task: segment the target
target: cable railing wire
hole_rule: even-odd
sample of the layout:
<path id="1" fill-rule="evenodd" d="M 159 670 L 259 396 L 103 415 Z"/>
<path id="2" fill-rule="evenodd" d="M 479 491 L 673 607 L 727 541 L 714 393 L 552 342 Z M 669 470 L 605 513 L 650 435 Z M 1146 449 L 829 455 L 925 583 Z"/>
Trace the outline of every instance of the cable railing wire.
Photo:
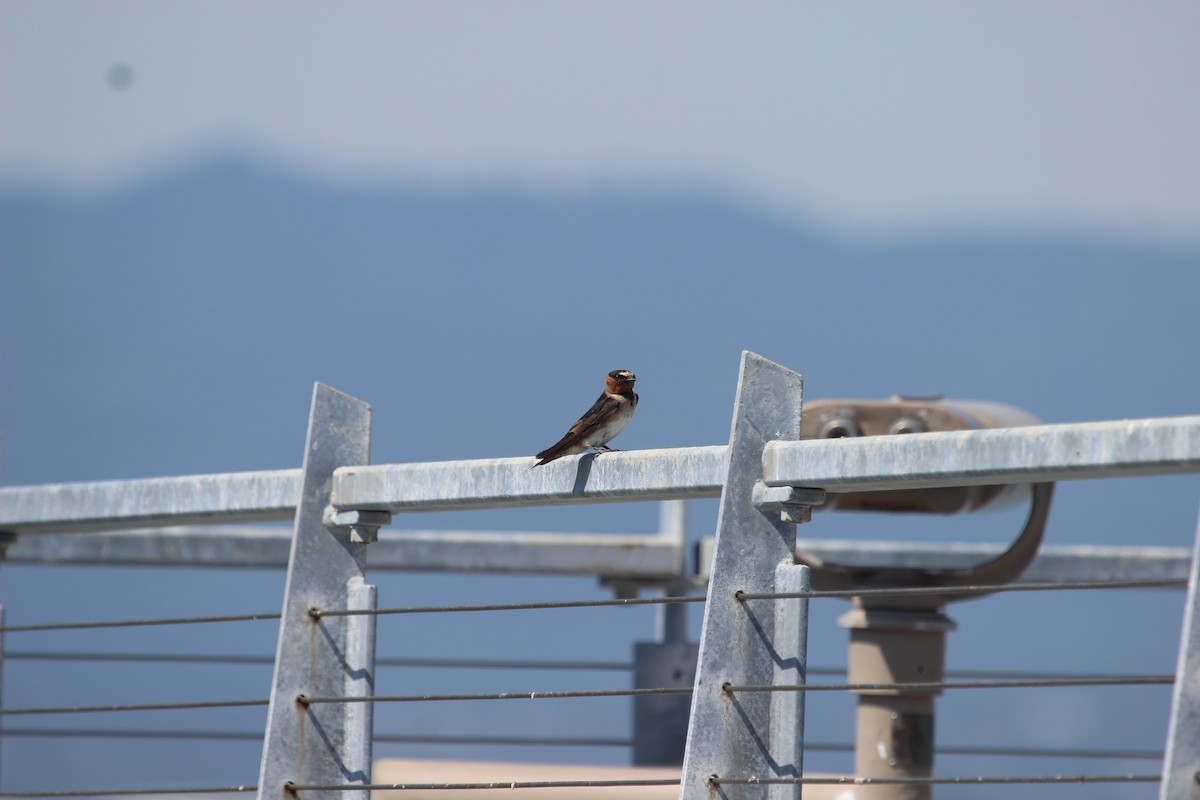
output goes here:
<path id="1" fill-rule="evenodd" d="M 701 595 L 643 598 L 621 598 L 597 600 L 555 601 L 500 604 L 430 606 L 386 609 L 336 610 L 311 609 L 309 613 L 313 618 L 344 616 L 391 615 L 421 613 L 506 611 L 514 610 L 557 609 L 596 607 L 623 607 L 703 602 L 707 599 Z M 157 618 L 15 625 L 0 625 L 0 633 L 20 633 L 52 631 L 233 622 L 246 621 L 277 620 L 282 617 L 280 613 L 187 617 Z"/>
<path id="2" fill-rule="evenodd" d="M 907 691 L 920 692 L 962 689 L 1050 688 L 1073 687 L 1155 685 L 1172 685 L 1175 681 L 1174 676 L 1161 676 L 1132 675 L 1097 678 L 999 680 L 964 681 L 855 683 L 744 685 L 724 684 L 721 690 L 727 693 L 848 691 L 853 692 L 878 691 Z"/>
<path id="3" fill-rule="evenodd" d="M 262 731 L 199 731 L 152 729 L 114 729 L 0 728 L 0 738 L 173 739 L 207 741 L 262 741 Z M 628 738 L 452 735 L 381 733 L 373 737 L 375 744 L 404 744 L 529 746 L 632 747 L 634 742 Z M 943 745 L 936 748 L 938 755 L 957 756 L 1023 757 L 1111 760 L 1136 760 L 1161 761 L 1164 756 L 1163 750 L 1133 749 L 1102 749 Z M 855 752 L 854 742 L 815 742 L 805 741 L 805 750 L 817 752 Z"/>
<path id="4" fill-rule="evenodd" d="M 193 794 L 211 794 L 253 792 L 257 791 L 257 785 L 238 785 L 236 786 L 167 788 L 155 789 L 66 790 L 48 791 L 0 791 L 0 800 L 11 798 L 21 798 L 25 799 L 42 798 L 105 797 Z"/>
<path id="5" fill-rule="evenodd" d="M 75 738 L 88 739 L 92 738 L 105 739 L 172 739 L 210 741 L 261 741 L 264 734 L 260 731 L 226 731 L 142 729 L 17 728 L 2 728 L 0 732 L 0 738 Z"/>
<path id="6" fill-rule="evenodd" d="M 146 704 L 136 704 L 92 706 L 42 707 L 10 708 L 0 708 L 0 716 L 35 715 L 89 713 L 130 712 L 171 710 L 182 710 L 266 706 L 269 701 L 265 699 L 255 700 L 205 701 Z"/>
<path id="7" fill-rule="evenodd" d="M 204 663 L 238 665 L 274 665 L 275 657 L 266 655 L 226 655 L 116 652 L 31 651 L 4 651 L 5 660 L 173 663 Z M 630 662 L 547 661 L 506 660 L 502 659 L 405 658 L 378 657 L 375 662 L 376 666 L 393 668 L 553 670 L 596 671 L 633 671 L 634 665 Z M 1083 673 L 1052 671 L 950 669 L 945 672 L 948 677 L 971 679 L 1072 679 L 1115 678 L 1120 676 Z M 812 666 L 807 669 L 808 675 L 845 675 L 849 669 L 845 666 Z"/>
<path id="8" fill-rule="evenodd" d="M 1058 784 L 1117 783 L 1156 783 L 1161 781 L 1161 775 L 1141 775 L 1135 774 L 1113 775 L 1081 775 L 999 776 L 952 776 L 906 777 L 810 776 L 769 778 L 712 776 L 708 782 L 714 788 L 725 785 L 901 785 L 917 786 L 942 785 Z"/>
<path id="9" fill-rule="evenodd" d="M 740 685 L 726 684 L 721 688 L 725 693 L 754 692 L 879 691 L 939 691 L 945 689 L 973 689 L 1149 685 L 1168 685 L 1174 683 L 1174 676 L 1114 676 L 1116 677 L 993 681 L 904 682 L 768 685 Z M 296 700 L 300 705 L 327 704 L 515 700 L 617 697 L 691 694 L 693 687 L 654 687 L 648 688 L 441 694 L 352 697 L 299 696 Z M 97 713 L 266 706 L 268 699 L 180 702 L 171 703 L 51 707 L 0 708 L 0 716 L 83 713 Z"/>
<path id="10" fill-rule="evenodd" d="M 763 685 L 723 685 L 721 690 L 727 693 L 750 692 L 885 691 L 939 691 L 945 689 L 979 689 L 1159 685 L 1173 685 L 1175 677 L 1163 675 L 1132 675 L 1092 678 L 970 681 L 850 683 Z M 694 687 L 655 687 L 651 688 L 475 693 L 391 695 L 355 697 L 335 696 L 298 696 L 297 701 L 300 705 L 327 704 L 518 700 L 648 696 L 692 694 Z"/>
<path id="11" fill-rule="evenodd" d="M 854 785 L 948 785 L 1107 783 L 1154 783 L 1162 780 L 1159 775 L 1115 775 L 989 776 L 962 776 L 915 778 L 831 777 L 826 776 L 773 778 L 712 776 L 708 783 L 715 788 L 724 785 L 794 785 L 799 784 Z M 682 782 L 677 778 L 658 779 L 510 781 L 464 783 L 326 784 L 289 784 L 284 788 L 292 794 L 308 791 L 334 792 L 339 791 L 431 791 L 435 790 L 462 791 L 496 789 L 543 789 L 669 786 Z"/>
<path id="12" fill-rule="evenodd" d="M 806 599 L 960 594 L 1099 589 L 1178 588 L 1187 586 L 1187 579 L 1156 579 L 1123 581 L 1094 581 L 1012 584 L 985 584 L 968 586 L 879 588 L 840 590 L 815 590 L 806 592 L 774 593 L 751 593 L 739 591 L 734 594 L 739 601 L 760 600 Z M 707 598 L 701 595 L 661 597 L 489 604 L 422 606 L 376 609 L 336 610 L 311 609 L 309 613 L 315 618 L 339 616 L 371 616 L 458 612 L 479 612 L 621 606 L 656 605 L 679 603 L 705 602 Z"/>
<path id="13" fill-rule="evenodd" d="M 654 688 L 513 692 L 412 695 L 348 697 L 299 696 L 296 701 L 303 706 L 318 704 L 391 703 L 414 702 L 510 700 L 526 699 L 530 700 L 551 699 L 646 696 L 691 694 L 694 690 L 690 687 L 658 687 Z"/>
<path id="14" fill-rule="evenodd" d="M 722 687 L 725 692 L 904 691 L 1085 686 L 1170 685 L 1174 676 L 1080 676 L 928 682 L 799 684 L 778 686 L 728 685 Z M 929 586 L 776 593 L 735 592 L 737 601 L 805 599 L 925 596 L 1040 591 L 1163 588 L 1186 587 L 1186 579 L 1093 581 L 940 587 Z M 310 610 L 311 617 L 372 616 L 459 612 L 481 612 L 608 607 L 659 606 L 666 604 L 705 602 L 702 595 L 639 598 L 425 606 L 361 610 Z M 318 703 L 357 703 L 617 697 L 690 694 L 692 688 L 659 688 L 412 695 L 364 697 L 297 697 L 302 706 Z M 715 779 L 715 784 L 758 783 L 1059 783 L 1159 781 L 1159 776 L 1083 776 L 982 777 L 879 779 L 857 778 Z M 269 613 L 0 626 L 0 633 L 14 633 L 277 620 L 281 614 Z M 18 653 L 5 654 L 7 658 L 249 664 L 270 664 L 275 660 L 266 656 L 142 654 Z M 68 714 L 266 706 L 267 699 L 144 704 L 0 709 L 0 715 Z M 662 785 L 677 781 L 546 781 L 469 784 L 401 784 L 370 786 L 298 785 L 290 788 L 295 792 L 309 790 L 435 788 L 512 788 Z M 446 659 L 378 659 L 378 666 L 474 667 L 629 670 L 629 663 L 478 661 Z M 563 738 L 517 737 L 434 737 L 398 734 L 377 736 L 376 741 L 490 744 L 563 744 Z M 0 793 L 2 797 L 52 797 L 240 791 L 249 789 L 235 787 L 197 790 L 143 790 L 111 792 Z M 148 732 L 106 732 L 107 738 L 155 735 L 159 738 L 224 739 L 259 739 L 259 734 L 172 731 Z M 1108 751 L 1112 758 L 1162 758 L 1161 754 L 1130 751 Z M 577 739 L 581 745 L 630 746 L 629 740 Z M 991 748 L 991 755 L 1033 755 L 1030 748 Z M 1087 751 L 1061 750 L 1062 757 L 1088 757 Z M 26 730 L 8 732 L 4 735 L 57 735 Z M 977 748 L 957 748 L 960 754 L 981 754 Z M 952 754 L 955 748 L 939 748 L 939 752 Z"/>
<path id="15" fill-rule="evenodd" d="M 0 633 L 19 633 L 51 631 L 93 629 L 171 625 L 218 623 L 270 620 L 278 620 L 282 616 L 278 613 L 250 614 L 190 617 L 158 618 L 62 623 L 15 625 L 0 625 Z"/>
<path id="16" fill-rule="evenodd" d="M 0 737 L 17 738 L 171 739 L 207 741 L 263 741 L 262 731 L 199 731 L 152 729 L 115 729 L 7 728 L 0 731 Z M 372 739 L 378 744 L 496 745 L 502 746 L 632 747 L 633 741 L 626 738 L 580 737 L 491 736 L 475 735 L 386 734 L 376 734 Z"/>
<path id="17" fill-rule="evenodd" d="M 877 588 L 780 593 L 762 593 L 734 592 L 738 601 L 866 597 L 886 596 L 891 597 L 934 595 L 1096 589 L 1177 588 L 1187 586 L 1187 579 L 1158 579 L 1150 580 L 1011 584 L 935 587 Z M 423 606 L 377 609 L 311 609 L 309 613 L 315 618 L 345 616 L 376 616 L 427 613 L 478 612 L 599 607 L 621 607 L 706 602 L 706 597 L 702 595 L 562 601 L 544 601 L 520 603 Z M 280 613 L 140 619 L 0 626 L 0 633 L 47 631 L 271 620 L 280 620 Z"/>
<path id="18" fill-rule="evenodd" d="M 6 651 L 2 656 L 7 660 L 86 662 L 150 663 L 205 664 L 240 665 L 272 665 L 275 657 L 263 655 L 155 653 L 112 652 L 52 651 Z"/>
<path id="19" fill-rule="evenodd" d="M 680 778 L 646 779 L 571 780 L 511 781 L 468 783 L 405 783 L 383 784 L 288 784 L 284 789 L 292 794 L 307 791 L 358 791 L 362 790 L 379 791 L 391 790 L 395 791 L 412 790 L 417 791 L 442 790 L 459 791 L 497 789 L 538 789 L 642 787 L 679 785 Z"/>
<path id="20" fill-rule="evenodd" d="M 235 655 L 109 652 L 48 651 L 5 651 L 4 658 L 14 660 L 111 662 L 252 665 L 274 665 L 275 657 L 265 655 Z M 551 661 L 526 661 L 520 660 L 391 658 L 381 657 L 374 662 L 379 667 L 421 668 L 504 669 L 599 671 L 633 671 L 634 665 L 629 662 Z"/>

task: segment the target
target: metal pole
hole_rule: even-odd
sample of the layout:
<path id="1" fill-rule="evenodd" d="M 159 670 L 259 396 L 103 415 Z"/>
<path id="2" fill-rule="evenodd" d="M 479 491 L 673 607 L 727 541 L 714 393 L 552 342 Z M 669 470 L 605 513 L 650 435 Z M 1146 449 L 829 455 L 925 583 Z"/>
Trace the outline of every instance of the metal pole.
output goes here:
<path id="1" fill-rule="evenodd" d="M 775 609 L 774 647 L 778 652 L 794 654 L 788 659 L 775 659 L 773 665 L 773 685 L 804 685 L 807 678 L 807 648 L 808 600 L 783 601 Z M 804 692 L 772 692 L 770 700 L 770 731 L 773 739 L 779 739 L 778 732 L 795 731 L 795 735 L 783 735 L 782 742 L 790 744 L 791 752 L 782 752 L 779 745 L 772 745 L 772 755 L 782 763 L 791 765 L 790 776 L 799 777 L 803 775 L 803 740 L 805 697 Z M 782 592 L 807 592 L 811 589 L 809 567 L 784 563 L 776 568 L 776 590 Z M 801 800 L 801 784 L 773 784 L 768 791 L 769 800 Z"/>
<path id="2" fill-rule="evenodd" d="M 283 800 L 288 797 L 287 784 L 340 784 L 370 781 L 364 772 L 361 733 L 364 720 L 346 720 L 347 709 L 342 704 L 302 704 L 302 696 L 340 696 L 349 688 L 361 691 L 369 688 L 369 681 L 362 677 L 363 637 L 352 638 L 350 617 L 317 617 L 311 610 L 346 610 L 354 602 L 369 602 L 371 593 L 363 585 L 367 537 L 348 527 L 327 527 L 325 518 L 333 472 L 337 467 L 369 463 L 371 413 L 369 405 L 318 383 L 314 390 L 282 616 L 257 797 L 261 800 Z M 356 731 L 347 730 L 348 721 L 356 723 Z M 356 754 L 347 750 L 351 744 L 360 748 Z M 348 587 L 363 587 L 348 595 Z"/>
<path id="3" fill-rule="evenodd" d="M 634 687 L 638 689 L 659 687 L 684 688 L 694 685 L 698 646 L 687 641 L 687 607 L 683 604 L 671 603 L 659 606 L 656 611 L 656 641 L 634 643 Z M 691 701 L 690 695 L 637 695 L 633 700 L 632 762 L 636 766 L 676 766 L 682 763 Z M 667 595 L 686 595 L 691 587 L 687 572 L 685 501 L 668 499 L 660 504 L 659 538 L 671 542 L 675 555 L 676 573 L 661 585 Z"/>
<path id="4" fill-rule="evenodd" d="M 1198 524 L 1188 593 L 1185 610 L 1176 678 L 1174 687 L 1160 800 L 1195 800 L 1200 797 L 1200 524 Z"/>
<path id="5" fill-rule="evenodd" d="M 3 605 L 0 605 L 0 708 L 3 708 L 3 678 L 5 654 L 5 633 L 3 629 L 5 622 L 5 610 Z M 0 776 L 4 775 L 3 765 L 2 748 L 3 736 L 0 734 Z M 3 728 L 3 717 L 0 717 L 0 728 Z"/>
<path id="6" fill-rule="evenodd" d="M 663 590 L 669 594 L 685 594 L 689 588 L 686 565 L 686 506 L 683 500 L 667 500 L 660 503 L 659 535 L 665 539 L 669 539 L 677 549 L 678 579 L 672 583 L 664 586 Z M 687 642 L 687 609 L 684 605 L 672 603 L 660 606 L 657 612 L 656 626 L 657 640 L 665 644 L 681 644 Z"/>
<path id="7" fill-rule="evenodd" d="M 955 627 L 953 621 L 935 609 L 858 608 L 843 615 L 839 623 L 850 629 L 848 682 L 852 684 L 935 683 L 944 681 L 946 634 Z M 859 690 L 856 718 L 855 776 L 875 778 L 926 778 L 932 776 L 934 760 L 935 702 L 939 690 Z M 929 800 L 933 793 L 931 785 L 882 784 L 856 787 L 854 797 L 858 800 Z"/>
<path id="8" fill-rule="evenodd" d="M 349 698 L 365 698 L 373 696 L 375 684 L 376 615 L 362 615 L 348 617 L 346 621 L 347 665 L 345 676 L 345 695 Z M 345 744 L 346 767 L 354 782 L 372 783 L 373 717 L 374 703 L 347 703 L 344 708 L 346 737 Z M 375 610 L 377 606 L 377 587 L 354 580 L 349 589 L 348 606 L 349 610 Z M 363 790 L 344 793 L 345 800 L 370 800 L 370 790 Z"/>
<path id="9" fill-rule="evenodd" d="M 771 698 L 764 693 L 730 694 L 725 685 L 769 684 L 775 677 L 775 665 L 795 662 L 803 670 L 803 653 L 776 640 L 776 605 L 770 601 L 739 602 L 735 592 L 775 592 L 778 569 L 794 568 L 796 511 L 781 504 L 789 490 L 772 495 L 761 492 L 762 452 L 767 441 L 798 439 L 800 429 L 802 377 L 747 351 L 742 358 L 730 438 L 728 469 L 721 498 L 715 554 L 704 619 L 680 793 L 681 800 L 709 800 L 714 796 L 709 777 L 779 777 L 797 774 L 800 766 L 792 761 L 804 733 L 799 728 L 771 729 Z M 760 785 L 721 788 L 721 794 L 743 798 L 767 798 L 767 787 Z M 780 501 L 762 504 L 764 498 Z"/>

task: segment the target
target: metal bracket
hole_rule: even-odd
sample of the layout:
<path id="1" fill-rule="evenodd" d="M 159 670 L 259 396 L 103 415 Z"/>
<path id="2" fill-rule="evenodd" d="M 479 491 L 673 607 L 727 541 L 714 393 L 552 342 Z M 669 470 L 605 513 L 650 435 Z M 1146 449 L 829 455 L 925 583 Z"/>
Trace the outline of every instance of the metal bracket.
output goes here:
<path id="1" fill-rule="evenodd" d="M 1032 485 L 1029 514 L 1021 532 L 1008 549 L 996 556 L 972 567 L 951 569 L 914 566 L 895 567 L 887 565 L 842 565 L 819 558 L 799 547 L 796 560 L 811 567 L 813 587 L 820 590 L 840 590 L 892 586 L 938 585 L 952 587 L 978 585 L 994 585 L 1015 581 L 1029 566 L 1038 554 L 1047 522 L 1053 495 L 1054 483 Z M 971 599 L 987 594 L 982 592 L 977 594 L 929 595 L 913 601 L 884 598 L 871 602 L 887 607 L 906 607 L 941 608 L 950 602 Z"/>
<path id="2" fill-rule="evenodd" d="M 800 524 L 811 521 L 812 508 L 826 503 L 826 493 L 824 489 L 783 486 L 785 487 L 771 487 L 759 480 L 754 486 L 752 493 L 752 501 L 756 507 L 765 512 L 778 512 L 782 521 Z"/>
<path id="3" fill-rule="evenodd" d="M 371 544 L 377 542 L 379 528 L 392 523 L 392 513 L 385 511 L 363 510 L 339 510 L 330 505 L 325 507 L 322 517 L 323 524 L 328 528 L 349 528 L 350 542 L 358 544 Z"/>

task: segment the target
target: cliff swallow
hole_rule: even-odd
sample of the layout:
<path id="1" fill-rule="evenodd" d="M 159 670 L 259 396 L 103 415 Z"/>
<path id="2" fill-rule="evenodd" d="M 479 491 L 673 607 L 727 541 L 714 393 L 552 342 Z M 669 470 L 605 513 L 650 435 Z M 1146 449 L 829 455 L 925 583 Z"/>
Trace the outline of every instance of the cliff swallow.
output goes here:
<path id="1" fill-rule="evenodd" d="M 632 390 L 637 377 L 629 370 L 614 370 L 606 375 L 604 391 L 589 410 L 580 418 L 558 442 L 535 456 L 540 460 L 532 466 L 541 466 L 563 456 L 582 453 L 590 448 L 600 452 L 616 450 L 607 446 L 608 442 L 620 433 L 631 420 L 638 401 L 638 395 Z"/>

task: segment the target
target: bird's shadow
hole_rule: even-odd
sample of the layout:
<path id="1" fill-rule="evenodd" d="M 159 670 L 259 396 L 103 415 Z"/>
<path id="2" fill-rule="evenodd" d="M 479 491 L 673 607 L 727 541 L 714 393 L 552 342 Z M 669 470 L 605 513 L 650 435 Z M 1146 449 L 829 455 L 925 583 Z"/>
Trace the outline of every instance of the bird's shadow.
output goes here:
<path id="1" fill-rule="evenodd" d="M 597 452 L 590 452 L 581 456 L 577 464 L 577 470 L 574 484 L 571 491 L 576 494 L 581 494 L 585 492 L 588 480 L 590 476 L 593 463 L 600 453 Z"/>

